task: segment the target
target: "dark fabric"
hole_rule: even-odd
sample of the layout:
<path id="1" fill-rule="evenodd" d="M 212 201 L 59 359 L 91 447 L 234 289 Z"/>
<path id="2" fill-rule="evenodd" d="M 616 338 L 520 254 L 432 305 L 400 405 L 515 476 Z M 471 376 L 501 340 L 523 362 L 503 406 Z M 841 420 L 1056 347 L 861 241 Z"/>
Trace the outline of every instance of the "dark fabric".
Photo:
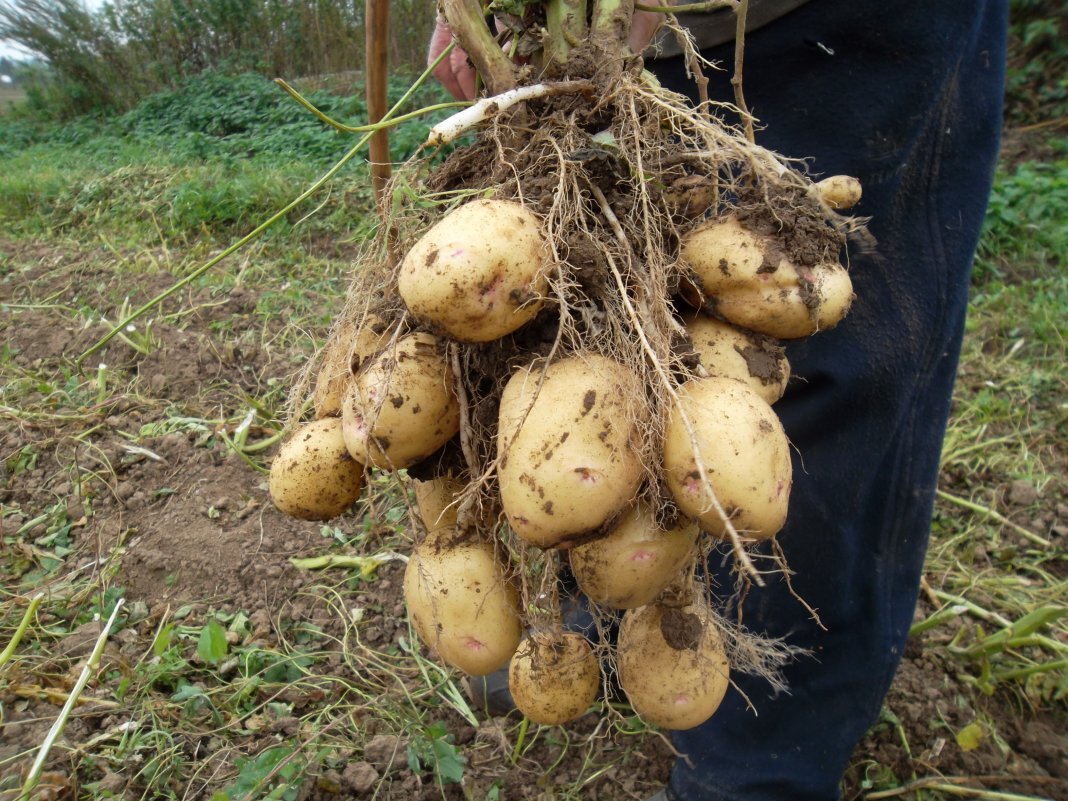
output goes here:
<path id="1" fill-rule="evenodd" d="M 702 48 L 710 48 L 735 39 L 737 19 L 732 9 L 725 8 L 705 13 L 683 13 L 678 15 L 679 23 L 689 30 L 698 46 Z M 810 0 L 750 0 L 746 18 L 746 32 L 752 32 L 766 25 Z M 666 30 L 657 36 L 653 46 L 653 51 L 658 58 L 679 55 L 681 50 L 672 32 Z"/>
<path id="2" fill-rule="evenodd" d="M 709 723 L 673 738 L 690 763 L 679 761 L 669 786 L 684 801 L 735 799 L 739 801 L 824 801 L 837 798 L 839 779 L 858 739 L 874 721 L 901 656 L 914 608 L 931 515 L 939 456 L 963 329 L 970 266 L 989 191 L 999 138 L 1007 14 L 1006 1 L 815 0 L 746 38 L 744 85 L 747 102 L 766 127 L 757 142 L 787 155 L 810 157 L 813 173 L 857 175 L 865 197 L 854 213 L 873 216 L 870 229 L 880 243 L 874 254 L 851 252 L 848 259 L 857 297 L 852 312 L 839 327 L 787 348 L 796 379 L 776 409 L 796 450 L 789 520 L 779 539 L 794 572 L 794 588 L 817 609 L 828 631 L 820 631 L 780 582 L 751 593 L 745 607 L 745 624 L 813 651 L 788 669 L 790 693 L 771 698 L 766 682 L 735 676 L 759 714 L 747 710 L 740 694 L 733 690 Z M 664 85 L 690 92 L 680 58 L 651 63 Z M 713 77 L 713 92 L 730 101 L 728 76 Z M 731 64 L 731 45 L 704 54 Z"/>

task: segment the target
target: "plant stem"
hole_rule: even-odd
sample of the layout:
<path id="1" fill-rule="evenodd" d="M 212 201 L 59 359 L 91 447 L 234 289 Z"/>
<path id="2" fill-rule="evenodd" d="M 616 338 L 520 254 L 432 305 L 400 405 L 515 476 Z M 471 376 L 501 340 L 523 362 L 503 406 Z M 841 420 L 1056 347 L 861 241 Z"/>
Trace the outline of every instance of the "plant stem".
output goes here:
<path id="1" fill-rule="evenodd" d="M 117 602 L 98 639 L 77 681 L 59 715 L 46 737 L 20 791 L 17 801 L 28 801 L 30 794 L 38 782 L 45 762 L 53 744 L 63 730 L 72 710 L 98 664 L 108 636 L 124 600 L 120 598 Z"/>
<path id="2" fill-rule="evenodd" d="M 30 622 L 38 607 L 44 598 L 44 593 L 38 593 L 30 602 L 10 642 L 0 655 L 0 668 L 11 658 L 14 653 Z"/>
<path id="3" fill-rule="evenodd" d="M 484 12 L 479 0 L 442 0 L 442 6 L 447 23 L 462 48 L 469 56 L 486 85 L 490 94 L 499 94 L 516 86 L 516 77 L 512 63 L 497 43 L 486 22 Z"/>
<path id="4" fill-rule="evenodd" d="M 993 509 L 953 495 L 938 489 L 935 494 L 940 498 L 974 512 L 981 514 L 1009 527 L 1017 533 L 1029 541 L 1047 548 L 1049 547 L 1049 542 L 1033 532 L 1013 522 Z"/>
<path id="5" fill-rule="evenodd" d="M 590 29 L 589 40 L 596 53 L 607 61 L 609 68 L 617 71 L 622 69 L 623 63 L 631 54 L 629 43 L 630 27 L 634 11 L 634 0 L 594 0 Z"/>
<path id="6" fill-rule="evenodd" d="M 672 14 L 683 13 L 701 13 L 721 9 L 733 9 L 738 7 L 739 0 L 709 0 L 705 2 L 700 2 L 676 5 L 648 5 L 636 2 L 634 6 L 635 10 L 656 13 Z"/>
<path id="7" fill-rule="evenodd" d="M 546 28 L 549 36 L 545 46 L 545 61 L 547 65 L 562 67 L 572 47 L 581 42 L 586 36 L 586 17 L 587 5 L 586 0 L 549 0 L 546 4 Z"/>
<path id="8" fill-rule="evenodd" d="M 511 755 L 511 760 L 512 764 L 516 764 L 519 757 L 522 752 L 522 748 L 525 742 L 526 735 L 529 725 L 529 719 L 525 714 L 520 724 L 520 728 L 514 748 Z"/>
<path id="9" fill-rule="evenodd" d="M 747 107 L 744 97 L 742 85 L 744 45 L 749 0 L 740 0 L 737 11 L 734 72 L 730 82 L 733 88 L 735 97 L 735 103 L 742 116 L 747 139 L 751 144 L 755 142 L 755 135 L 752 116 Z"/>

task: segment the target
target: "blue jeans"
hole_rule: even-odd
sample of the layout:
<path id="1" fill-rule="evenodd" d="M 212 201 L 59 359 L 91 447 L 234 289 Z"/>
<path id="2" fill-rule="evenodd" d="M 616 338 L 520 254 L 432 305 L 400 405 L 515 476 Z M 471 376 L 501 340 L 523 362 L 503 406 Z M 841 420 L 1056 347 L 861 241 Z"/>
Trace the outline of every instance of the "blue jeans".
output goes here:
<path id="1" fill-rule="evenodd" d="M 849 265 L 857 297 L 851 313 L 837 328 L 787 348 L 796 379 L 776 408 L 796 449 L 789 519 L 780 537 L 799 594 L 817 610 L 828 631 L 819 630 L 780 579 L 750 593 L 744 608 L 745 625 L 812 651 L 788 667 L 789 693 L 774 696 L 765 681 L 734 676 L 758 710 L 754 716 L 738 692 L 730 692 L 714 718 L 696 729 L 675 734 L 674 744 L 689 760 L 677 762 L 668 789 L 682 800 L 823 801 L 839 798 L 839 780 L 857 742 L 876 718 L 902 653 L 915 605 L 931 517 L 940 452 L 962 336 L 971 264 L 988 197 L 999 140 L 1007 16 L 1006 0 L 813 0 L 746 38 L 744 86 L 748 106 L 767 128 L 756 141 L 788 156 L 811 157 L 811 171 L 822 175 L 849 174 L 861 179 L 865 198 L 853 213 L 869 216 L 878 245 L 873 253 L 849 252 Z M 666 87 L 693 94 L 678 57 L 650 63 Z M 733 63 L 733 44 L 704 53 L 728 67 Z M 713 92 L 731 101 L 726 75 L 712 75 Z"/>

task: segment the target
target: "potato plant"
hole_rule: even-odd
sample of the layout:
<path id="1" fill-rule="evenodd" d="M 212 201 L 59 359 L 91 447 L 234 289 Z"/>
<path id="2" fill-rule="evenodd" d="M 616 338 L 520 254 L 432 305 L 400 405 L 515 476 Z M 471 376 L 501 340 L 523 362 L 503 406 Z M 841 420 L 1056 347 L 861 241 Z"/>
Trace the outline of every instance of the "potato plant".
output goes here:
<path id="1" fill-rule="evenodd" d="M 615 664 L 624 691 L 638 713 L 655 726 L 689 729 L 712 715 L 728 688 L 731 669 L 761 673 L 773 681 L 786 651 L 725 620 L 714 607 L 701 565 L 720 546 L 734 556 L 740 583 L 762 584 L 749 550 L 777 535 L 787 516 L 792 473 L 789 441 L 771 406 L 783 393 L 791 373 L 780 340 L 801 339 L 840 323 L 854 296 L 840 253 L 854 222 L 838 213 L 860 198 L 857 181 L 841 175 L 815 185 L 789 162 L 755 144 L 742 98 L 736 127 L 660 87 L 626 45 L 632 0 L 554 0 L 528 3 L 507 19 L 508 53 L 523 53 L 523 66 L 509 58 L 487 27 L 479 3 L 443 0 L 444 16 L 479 72 L 489 96 L 431 131 L 428 149 L 470 131 L 474 138 L 439 161 L 414 159 L 398 174 L 388 222 L 356 272 L 347 306 L 321 358 L 295 393 L 338 427 L 350 458 L 368 469 L 407 470 L 414 483 L 413 547 L 404 585 L 409 614 L 422 642 L 443 662 L 469 674 L 483 675 L 506 666 L 518 707 L 535 722 L 561 724 L 587 710 L 600 683 L 599 659 Z M 602 617 L 622 617 L 618 647 L 564 632 L 557 577 L 567 565 Z M 695 66 L 701 59 L 683 37 L 682 46 Z"/>

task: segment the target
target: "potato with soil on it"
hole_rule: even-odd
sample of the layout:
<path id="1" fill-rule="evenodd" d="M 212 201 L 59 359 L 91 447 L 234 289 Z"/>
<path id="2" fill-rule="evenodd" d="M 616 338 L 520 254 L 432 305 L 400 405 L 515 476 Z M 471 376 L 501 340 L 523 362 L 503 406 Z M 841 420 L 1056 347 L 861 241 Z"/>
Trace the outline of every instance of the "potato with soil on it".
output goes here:
<path id="1" fill-rule="evenodd" d="M 413 548 L 405 573 L 403 589 L 410 619 L 421 640 L 446 663 L 470 675 L 486 675 L 504 666 L 518 647 L 522 630 L 517 589 L 507 578 L 492 543 L 470 537 L 460 537 L 454 529 L 439 529 L 428 535 Z"/>
<path id="2" fill-rule="evenodd" d="M 416 509 L 425 529 L 430 533 L 445 528 L 456 528 L 459 499 L 466 485 L 462 480 L 450 473 L 447 473 L 427 480 L 413 480 L 413 487 Z"/>
<path id="3" fill-rule="evenodd" d="M 342 404 L 343 431 L 346 445 L 353 456 L 371 466 L 392 470 L 410 466 L 433 453 L 459 431 L 459 406 L 455 395 L 453 374 L 444 355 L 443 341 L 429 334 L 416 332 L 401 338 L 394 347 L 381 352 L 365 365 L 350 383 Z"/>
<path id="4" fill-rule="evenodd" d="M 617 662 L 620 685 L 634 709 L 646 722 L 664 728 L 676 730 L 690 729 L 708 720 L 719 706 L 729 685 L 729 664 L 721 637 L 708 609 L 698 604 L 677 608 L 654 604 L 627 611 L 623 617 L 618 637 Z"/>
<path id="5" fill-rule="evenodd" d="M 486 342 L 498 339 L 516 330 L 534 317 L 540 309 L 547 289 L 547 247 L 539 218 L 521 205 L 511 201 L 480 199 L 468 203 L 447 214 L 418 240 L 403 260 L 398 276 L 398 291 L 413 316 L 434 330 L 462 342 Z"/>
<path id="6" fill-rule="evenodd" d="M 600 665 L 593 650 L 585 637 L 575 632 L 535 632 L 523 640 L 510 662 L 508 674 L 508 687 L 517 708 L 533 722 L 544 725 L 559 725 L 579 717 L 587 711 L 596 698 L 601 676 Z"/>
<path id="7" fill-rule="evenodd" d="M 273 503 L 280 512 L 292 517 L 308 520 L 326 520 L 340 515 L 350 507 L 358 497 L 364 484 L 364 466 L 353 458 L 345 446 L 341 428 L 341 419 L 326 418 L 301 425 L 283 445 L 271 465 L 269 480 L 269 492 Z"/>
<path id="8" fill-rule="evenodd" d="M 698 532 L 697 524 L 680 515 L 673 525 L 665 528 L 658 524 L 647 504 L 640 502 L 632 507 L 617 525 L 605 536 L 577 546 L 569 551 L 570 566 L 582 592 L 598 604 L 619 609 L 628 609 L 652 603 L 672 581 L 694 553 Z"/>
<path id="9" fill-rule="evenodd" d="M 713 492 L 736 529 L 742 536 L 754 539 L 766 539 L 775 535 L 785 523 L 792 479 L 792 468 L 788 441 L 781 424 L 769 405 L 748 386 L 731 378 L 711 377 L 688 381 L 678 389 L 679 403 L 670 411 L 663 444 L 663 465 L 667 485 L 682 512 L 699 522 L 703 529 L 716 536 L 726 536 L 726 528 L 701 479 L 696 457 L 699 453 Z M 693 429 L 697 441 L 691 440 L 684 421 L 684 413 Z"/>
<path id="10" fill-rule="evenodd" d="M 845 175 L 835 175 L 823 179 L 815 184 L 815 189 L 821 199 L 832 208 L 838 210 L 847 210 L 859 203 L 862 196 L 862 187 L 858 179 Z"/>
<path id="11" fill-rule="evenodd" d="M 770 405 L 782 397 L 790 376 L 790 367 L 783 347 L 769 337 L 744 330 L 700 313 L 696 313 L 683 320 L 701 364 L 710 375 L 729 377 L 742 381 L 752 388 Z"/>
<path id="12" fill-rule="evenodd" d="M 694 273 L 700 293 L 716 314 L 736 325 L 781 339 L 798 339 L 833 327 L 847 314 L 853 298 L 852 284 L 847 271 L 839 263 L 827 261 L 810 267 L 794 263 L 771 237 L 755 233 L 742 225 L 734 216 L 701 225 L 685 236 L 681 244 L 680 259 Z"/>
<path id="13" fill-rule="evenodd" d="M 642 432 L 650 425 L 644 390 L 635 374 L 622 364 L 590 351 L 553 361 L 547 368 L 540 362 L 515 372 L 501 395 L 498 430 L 499 482 L 501 502 L 510 526 L 521 539 L 540 548 L 568 547 L 594 534 L 633 499 L 644 473 L 639 456 Z"/>
<path id="14" fill-rule="evenodd" d="M 390 336 L 387 325 L 378 315 L 371 314 L 361 326 L 351 322 L 342 323 L 327 345 L 322 358 L 322 364 L 317 375 L 313 395 L 313 404 L 316 418 L 340 415 L 343 397 L 352 374 L 364 361 L 386 345 Z"/>

